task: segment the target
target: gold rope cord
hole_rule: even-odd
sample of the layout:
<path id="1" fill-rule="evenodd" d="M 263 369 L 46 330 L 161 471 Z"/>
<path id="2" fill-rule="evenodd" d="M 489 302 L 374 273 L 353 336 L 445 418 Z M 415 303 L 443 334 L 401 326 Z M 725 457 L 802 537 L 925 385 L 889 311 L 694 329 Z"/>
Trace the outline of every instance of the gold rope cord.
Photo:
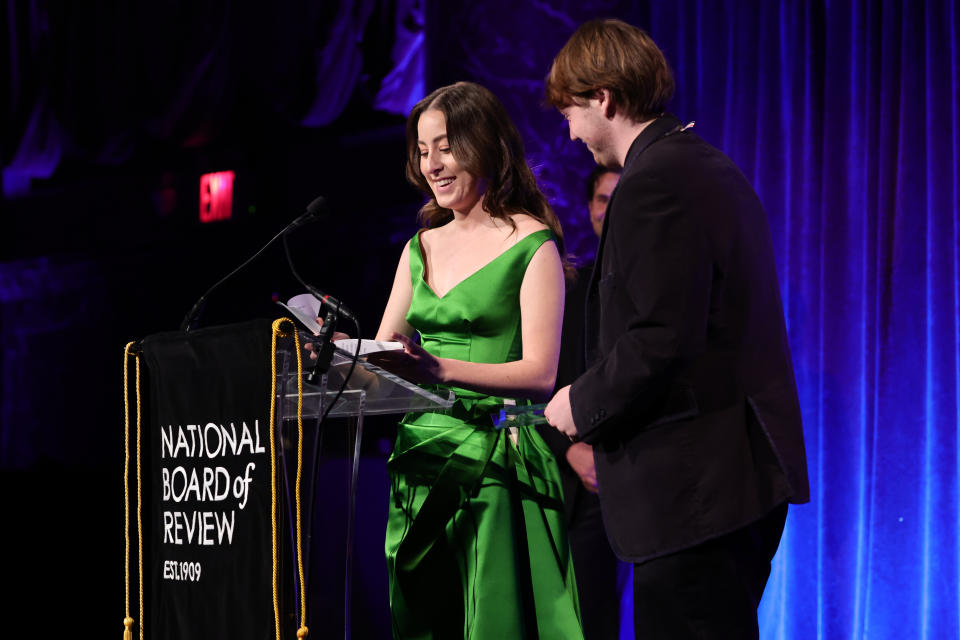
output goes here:
<path id="1" fill-rule="evenodd" d="M 270 445 L 271 495 L 272 583 L 273 603 L 276 639 L 280 640 L 280 627 L 278 593 L 277 574 L 278 557 L 277 559 L 276 482 L 275 427 L 276 395 L 276 346 L 281 320 L 273 322 L 273 330 L 271 346 L 271 385 L 269 439 Z"/>
<path id="2" fill-rule="evenodd" d="M 295 493 L 296 507 L 296 536 L 298 571 L 300 585 L 301 603 L 301 625 L 297 632 L 297 636 L 301 640 L 307 636 L 309 631 L 306 625 L 306 596 L 302 557 L 301 508 L 301 487 L 302 465 L 303 435 L 302 412 L 303 406 L 303 375 L 302 354 L 300 348 L 299 337 L 294 325 L 293 333 L 297 363 L 298 400 L 297 409 L 298 438 L 297 465 Z"/>
<path id="3" fill-rule="evenodd" d="M 295 487 L 296 549 L 301 599 L 301 625 L 297 632 L 297 637 L 302 639 L 308 635 L 309 631 L 306 625 L 306 596 L 303 570 L 301 537 L 301 510 L 300 493 L 302 469 L 303 431 L 302 421 L 303 381 L 302 355 L 295 324 L 288 318 L 281 318 L 274 321 L 271 348 L 272 369 L 270 426 L 271 468 L 271 503 L 273 570 L 273 598 L 276 633 L 279 640 L 280 632 L 277 574 L 276 505 L 275 434 L 276 408 L 276 345 L 278 337 L 286 337 L 290 335 L 281 328 L 287 323 L 291 326 L 297 358 L 298 401 L 297 408 L 298 438 L 296 483 Z"/>
<path id="4" fill-rule="evenodd" d="M 136 448 L 138 559 L 139 610 L 141 617 L 139 628 L 139 638 L 143 640 L 143 562 L 141 461 L 141 409 L 140 364 L 139 354 L 133 351 L 134 342 L 129 342 L 124 349 L 124 392 L 125 438 L 124 488 L 125 510 L 125 597 L 124 640 L 132 640 L 131 628 L 135 621 L 130 615 L 129 586 L 129 560 L 130 554 L 129 521 L 130 502 L 129 493 L 129 461 L 130 457 L 129 436 L 130 429 L 129 418 L 129 371 L 128 366 L 131 355 L 135 358 L 136 390 Z"/>

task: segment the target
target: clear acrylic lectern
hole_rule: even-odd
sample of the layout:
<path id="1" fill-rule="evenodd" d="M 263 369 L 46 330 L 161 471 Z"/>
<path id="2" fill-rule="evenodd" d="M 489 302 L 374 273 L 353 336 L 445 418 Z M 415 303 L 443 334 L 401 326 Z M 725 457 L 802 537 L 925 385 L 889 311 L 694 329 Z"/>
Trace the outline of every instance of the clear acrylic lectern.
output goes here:
<path id="1" fill-rule="evenodd" d="M 303 475 L 304 498 L 310 516 L 304 520 L 311 524 L 320 448 L 323 436 L 322 430 L 332 429 L 345 430 L 348 444 L 347 457 L 352 460 L 347 482 L 347 507 L 344 570 L 344 637 L 350 639 L 353 538 L 357 488 L 364 415 L 401 414 L 412 411 L 441 410 L 450 408 L 454 401 L 454 393 L 441 397 L 368 362 L 361 355 L 350 378 L 335 404 L 331 407 L 351 367 L 352 356 L 337 350 L 325 375 L 315 385 L 303 381 L 301 413 L 305 441 L 312 436 L 314 445 L 304 449 L 304 458 L 313 460 L 312 469 Z M 278 424 L 280 440 L 285 445 L 280 448 L 280 464 L 284 472 L 287 513 L 294 502 L 292 478 L 296 468 L 296 450 L 290 447 L 297 441 L 297 421 L 299 397 L 297 358 L 292 343 L 289 347 L 278 349 Z M 302 354 L 302 374 L 305 378 L 314 364 L 305 350 Z M 308 559 L 311 534 L 308 526 L 303 553 Z M 316 339 L 308 334 L 301 333 L 300 346 Z M 319 424 L 326 413 L 325 424 Z"/>

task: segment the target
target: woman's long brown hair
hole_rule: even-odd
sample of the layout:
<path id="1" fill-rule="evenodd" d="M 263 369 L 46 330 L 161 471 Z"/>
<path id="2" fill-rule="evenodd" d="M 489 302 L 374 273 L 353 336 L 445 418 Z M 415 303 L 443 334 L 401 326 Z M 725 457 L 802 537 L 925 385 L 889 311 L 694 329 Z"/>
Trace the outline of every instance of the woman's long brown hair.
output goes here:
<path id="1" fill-rule="evenodd" d="M 525 159 L 524 146 L 520 135 L 502 104 L 491 91 L 475 83 L 460 82 L 436 90 L 417 103 L 412 110 L 407 123 L 407 157 L 406 174 L 408 181 L 429 196 L 430 200 L 421 208 L 418 217 L 423 227 L 438 227 L 453 219 L 453 212 L 438 205 L 430 186 L 420 170 L 420 152 L 418 144 L 418 126 L 421 114 L 431 108 L 444 114 L 448 141 L 454 159 L 470 174 L 486 181 L 487 188 L 482 201 L 482 208 L 493 217 L 503 220 L 516 229 L 510 214 L 525 213 L 547 225 L 554 234 L 566 271 L 569 271 L 564 249 L 562 228 L 556 215 L 537 185 L 536 180 Z"/>

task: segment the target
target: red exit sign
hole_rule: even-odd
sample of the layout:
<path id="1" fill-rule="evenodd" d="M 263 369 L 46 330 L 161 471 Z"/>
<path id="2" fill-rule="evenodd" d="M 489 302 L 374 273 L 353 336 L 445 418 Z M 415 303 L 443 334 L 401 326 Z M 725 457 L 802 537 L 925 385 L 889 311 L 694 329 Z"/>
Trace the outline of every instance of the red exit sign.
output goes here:
<path id="1" fill-rule="evenodd" d="M 200 198 L 199 219 L 202 224 L 221 220 L 229 220 L 232 216 L 233 192 L 233 185 L 235 174 L 232 170 L 203 174 L 200 179 Z"/>

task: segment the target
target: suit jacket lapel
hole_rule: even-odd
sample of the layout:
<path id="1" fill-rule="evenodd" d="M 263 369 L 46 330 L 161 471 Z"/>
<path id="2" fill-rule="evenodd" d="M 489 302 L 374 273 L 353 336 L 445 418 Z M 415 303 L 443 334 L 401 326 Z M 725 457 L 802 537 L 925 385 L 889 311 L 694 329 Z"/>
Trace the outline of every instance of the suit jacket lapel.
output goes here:
<path id="1" fill-rule="evenodd" d="M 584 314 L 584 361 L 589 368 L 592 361 L 592 356 L 596 349 L 598 334 L 596 330 L 599 324 L 599 303 L 594 301 L 597 294 L 598 283 L 602 272 L 602 260 L 609 224 L 610 214 L 613 210 L 619 187 L 619 182 L 612 193 L 602 225 L 601 236 L 587 292 Z M 640 133 L 629 148 L 624 165 L 621 178 L 627 174 L 631 165 L 642 152 L 655 142 L 680 129 L 683 124 L 673 114 L 665 114 L 655 120 Z"/>

